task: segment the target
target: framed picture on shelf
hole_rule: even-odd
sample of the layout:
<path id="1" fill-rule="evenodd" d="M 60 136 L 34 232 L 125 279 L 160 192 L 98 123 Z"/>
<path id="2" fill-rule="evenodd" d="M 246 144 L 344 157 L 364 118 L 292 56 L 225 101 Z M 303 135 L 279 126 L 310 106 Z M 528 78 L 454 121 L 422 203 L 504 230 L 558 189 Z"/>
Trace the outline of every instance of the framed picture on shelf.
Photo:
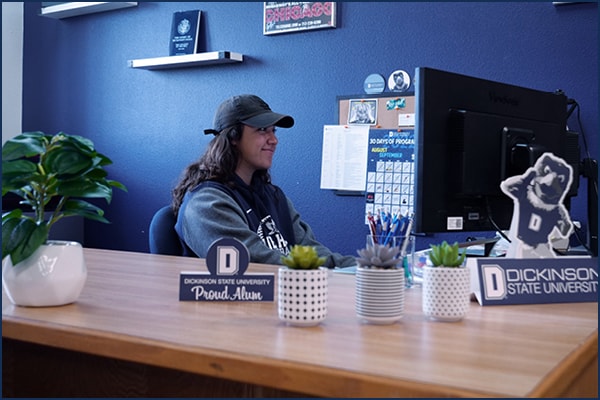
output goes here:
<path id="1" fill-rule="evenodd" d="M 336 27 L 336 2 L 264 2 L 263 19 L 263 35 L 271 35 L 284 33 Z"/>

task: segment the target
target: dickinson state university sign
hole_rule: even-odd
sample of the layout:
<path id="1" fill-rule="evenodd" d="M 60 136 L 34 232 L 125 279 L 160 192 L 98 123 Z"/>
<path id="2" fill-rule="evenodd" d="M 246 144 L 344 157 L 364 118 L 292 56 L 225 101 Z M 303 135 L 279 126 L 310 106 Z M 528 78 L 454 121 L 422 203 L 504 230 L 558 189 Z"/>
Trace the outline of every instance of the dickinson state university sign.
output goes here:
<path id="1" fill-rule="evenodd" d="M 532 304 L 543 303 L 588 302 L 598 302 L 598 259 L 587 257 L 558 257 L 560 258 L 528 259 L 488 258 L 475 258 L 467 260 L 467 265 L 470 269 L 473 292 L 481 305 Z"/>

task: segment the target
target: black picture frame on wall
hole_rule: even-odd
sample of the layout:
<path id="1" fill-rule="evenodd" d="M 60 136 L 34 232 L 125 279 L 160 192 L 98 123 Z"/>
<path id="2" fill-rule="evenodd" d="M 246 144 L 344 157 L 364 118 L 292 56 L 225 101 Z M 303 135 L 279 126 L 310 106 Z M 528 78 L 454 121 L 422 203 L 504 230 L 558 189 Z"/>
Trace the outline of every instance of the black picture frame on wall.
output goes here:
<path id="1" fill-rule="evenodd" d="M 336 2 L 263 2 L 263 35 L 270 35 L 319 29 L 336 28 L 336 15 L 337 7 Z"/>

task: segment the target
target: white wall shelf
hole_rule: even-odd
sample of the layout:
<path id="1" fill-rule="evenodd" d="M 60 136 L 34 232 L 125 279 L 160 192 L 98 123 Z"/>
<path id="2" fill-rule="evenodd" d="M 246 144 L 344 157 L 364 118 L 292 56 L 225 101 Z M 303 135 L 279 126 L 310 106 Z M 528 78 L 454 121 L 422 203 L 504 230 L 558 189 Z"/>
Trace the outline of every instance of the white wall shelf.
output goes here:
<path id="1" fill-rule="evenodd" d="M 188 67 L 213 65 L 218 64 L 239 63 L 243 62 L 243 55 L 239 53 L 224 51 L 216 51 L 212 52 L 208 52 L 182 55 L 151 58 L 130 60 L 128 65 L 132 68 L 136 68 L 152 70 L 161 69 L 181 68 Z"/>
<path id="2" fill-rule="evenodd" d="M 42 7 L 40 15 L 43 16 L 58 19 L 66 18 L 81 15 L 101 12 L 137 6 L 138 2 L 64 2 L 59 4 Z"/>

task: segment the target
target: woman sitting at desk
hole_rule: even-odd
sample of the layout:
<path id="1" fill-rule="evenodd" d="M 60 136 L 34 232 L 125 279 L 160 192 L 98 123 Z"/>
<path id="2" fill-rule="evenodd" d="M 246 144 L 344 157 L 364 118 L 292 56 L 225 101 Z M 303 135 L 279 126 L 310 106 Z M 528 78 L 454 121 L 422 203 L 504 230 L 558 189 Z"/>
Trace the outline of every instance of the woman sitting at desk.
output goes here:
<path id="1" fill-rule="evenodd" d="M 273 112 L 263 100 L 254 95 L 238 95 L 225 100 L 218 108 L 214 120 L 214 129 L 205 129 L 205 134 L 215 134 L 202 157 L 186 168 L 180 181 L 173 191 L 173 208 L 177 217 L 176 230 L 187 251 L 205 259 L 209 247 L 216 240 L 227 237 L 239 239 L 248 248 L 251 262 L 274 264 L 281 264 L 281 256 L 287 254 L 294 244 L 316 246 L 319 255 L 327 257 L 326 267 L 348 267 L 356 264 L 354 257 L 334 253 L 317 241 L 309 225 L 305 223 L 281 189 L 271 183 L 269 171 L 278 141 L 275 132 L 275 127 L 291 128 L 295 122 L 291 116 Z"/>

